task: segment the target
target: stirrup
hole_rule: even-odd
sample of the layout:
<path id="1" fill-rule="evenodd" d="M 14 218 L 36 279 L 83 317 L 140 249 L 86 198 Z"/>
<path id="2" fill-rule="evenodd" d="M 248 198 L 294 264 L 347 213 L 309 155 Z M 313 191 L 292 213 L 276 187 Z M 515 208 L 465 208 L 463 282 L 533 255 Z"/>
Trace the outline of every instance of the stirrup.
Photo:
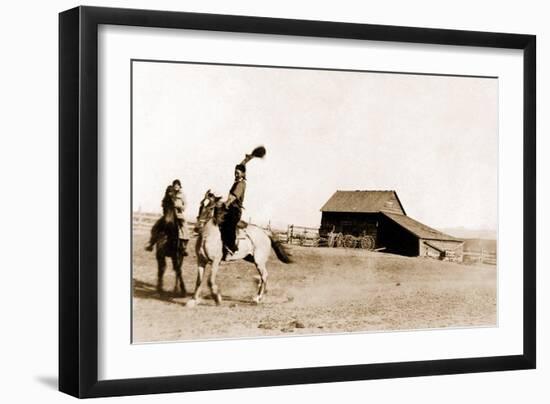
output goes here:
<path id="1" fill-rule="evenodd" d="M 233 256 L 234 253 L 228 246 L 224 245 L 223 247 L 223 251 L 222 260 L 225 261 L 228 256 Z"/>
<path id="2" fill-rule="evenodd" d="M 244 221 L 240 220 L 236 225 L 236 226 L 237 231 L 239 229 L 244 229 L 248 227 L 248 223 Z"/>

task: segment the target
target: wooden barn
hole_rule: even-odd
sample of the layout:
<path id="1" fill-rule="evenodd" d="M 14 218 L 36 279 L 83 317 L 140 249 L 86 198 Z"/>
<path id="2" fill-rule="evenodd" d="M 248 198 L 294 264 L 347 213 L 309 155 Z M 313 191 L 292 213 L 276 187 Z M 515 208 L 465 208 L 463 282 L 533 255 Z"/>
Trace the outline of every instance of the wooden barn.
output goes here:
<path id="1" fill-rule="evenodd" d="M 387 252 L 408 256 L 426 256 L 446 260 L 462 262 L 463 253 L 463 241 L 434 229 L 407 216 L 396 191 L 336 191 L 321 209 L 322 215 L 320 231 L 321 237 L 327 237 L 329 232 L 348 234 L 358 237 L 368 235 L 375 239 L 375 248 L 383 248 Z"/>

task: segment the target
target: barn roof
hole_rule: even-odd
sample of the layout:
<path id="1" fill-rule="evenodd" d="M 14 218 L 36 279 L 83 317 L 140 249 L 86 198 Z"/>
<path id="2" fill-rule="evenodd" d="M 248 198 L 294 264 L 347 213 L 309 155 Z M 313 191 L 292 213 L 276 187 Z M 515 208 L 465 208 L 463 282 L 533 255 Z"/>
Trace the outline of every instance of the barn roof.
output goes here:
<path id="1" fill-rule="evenodd" d="M 383 212 L 383 214 L 407 230 L 420 238 L 425 239 L 433 240 L 452 241 L 462 242 L 463 240 L 456 238 L 441 232 L 428 226 L 421 223 L 413 219 L 408 216 L 386 212 Z"/>
<path id="2" fill-rule="evenodd" d="M 346 212 L 369 213 L 376 213 L 392 208 L 386 205 L 394 195 L 404 213 L 405 211 L 395 191 L 391 190 L 367 190 L 345 191 L 337 190 L 323 206 L 321 209 L 322 212 Z"/>

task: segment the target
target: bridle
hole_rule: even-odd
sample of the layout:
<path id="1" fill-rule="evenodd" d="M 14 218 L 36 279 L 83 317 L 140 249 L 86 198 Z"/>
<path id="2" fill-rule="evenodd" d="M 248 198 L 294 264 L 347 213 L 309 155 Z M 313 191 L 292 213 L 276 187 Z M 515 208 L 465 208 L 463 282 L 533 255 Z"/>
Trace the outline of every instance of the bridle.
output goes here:
<path id="1" fill-rule="evenodd" d="M 199 213 L 197 217 L 195 229 L 199 232 L 207 222 L 212 219 L 216 207 L 220 197 L 216 197 L 213 193 L 208 192 L 203 199 L 200 204 Z"/>

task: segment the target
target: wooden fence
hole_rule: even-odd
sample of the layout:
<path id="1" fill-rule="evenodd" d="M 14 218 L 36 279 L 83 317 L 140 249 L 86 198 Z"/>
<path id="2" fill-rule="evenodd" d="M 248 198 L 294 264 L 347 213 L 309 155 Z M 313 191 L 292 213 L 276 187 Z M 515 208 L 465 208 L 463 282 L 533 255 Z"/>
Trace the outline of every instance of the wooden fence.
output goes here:
<path id="1" fill-rule="evenodd" d="M 463 252 L 463 263 L 482 263 L 492 265 L 496 265 L 497 261 L 497 254 L 495 251 L 491 251 L 482 249 L 480 250 L 472 250 Z"/>
<path id="2" fill-rule="evenodd" d="M 319 245 L 319 238 L 318 229 L 289 225 L 286 231 L 273 229 L 269 226 L 259 226 L 272 232 L 280 242 L 289 243 L 297 245 L 311 246 L 315 246 Z M 161 213 L 137 212 L 133 212 L 133 230 L 139 232 L 149 232 L 157 220 L 161 217 Z M 190 230 L 192 235 L 195 224 L 196 223 L 187 221 L 186 223 Z"/>
<path id="3" fill-rule="evenodd" d="M 276 230 L 269 227 L 265 227 L 266 230 L 272 231 L 279 241 L 283 243 L 311 247 L 327 246 L 330 240 L 320 237 L 318 228 L 293 225 L 289 225 L 286 230 Z M 496 265 L 497 259 L 496 251 L 483 249 L 477 250 L 464 250 L 463 255 L 463 263 L 483 263 L 492 265 Z M 133 229 L 136 231 L 150 231 L 155 222 L 161 217 L 160 213 L 133 212 Z M 190 229 L 192 235 L 195 222 L 186 222 Z"/>
<path id="4" fill-rule="evenodd" d="M 316 247 L 322 245 L 321 239 L 319 235 L 319 229 L 317 228 L 293 225 L 289 225 L 286 231 L 274 232 L 278 237 L 279 241 L 290 244 L 311 247 Z"/>

